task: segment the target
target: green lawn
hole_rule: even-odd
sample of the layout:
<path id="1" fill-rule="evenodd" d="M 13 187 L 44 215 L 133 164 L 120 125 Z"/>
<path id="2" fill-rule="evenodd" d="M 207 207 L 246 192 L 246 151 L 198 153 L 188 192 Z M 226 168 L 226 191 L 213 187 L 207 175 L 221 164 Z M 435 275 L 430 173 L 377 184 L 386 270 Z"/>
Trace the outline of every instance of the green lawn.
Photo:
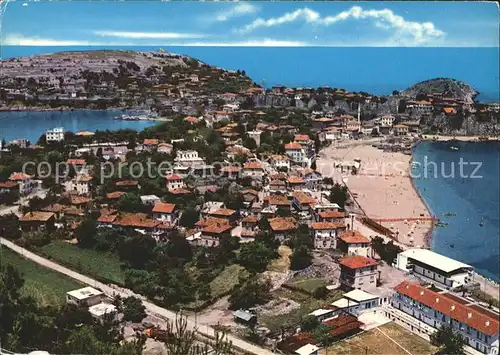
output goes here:
<path id="1" fill-rule="evenodd" d="M 78 282 L 61 274 L 41 266 L 24 258 L 18 254 L 4 247 L 1 256 L 1 264 L 5 265 L 9 264 L 13 266 L 21 272 L 25 281 L 23 289 L 23 293 L 27 296 L 32 296 L 41 306 L 52 305 L 57 305 L 64 304 L 65 300 L 65 293 L 71 290 L 80 288 L 85 286 Z"/>
<path id="2" fill-rule="evenodd" d="M 294 300 L 300 303 L 302 305 L 298 308 L 289 313 L 285 314 L 273 315 L 268 313 L 259 316 L 259 322 L 270 329 L 272 331 L 278 331 L 282 326 L 286 328 L 300 322 L 304 316 L 315 310 L 326 306 L 342 297 L 342 292 L 338 291 L 332 291 L 325 300 L 318 300 L 300 293 L 291 291 L 289 290 L 281 289 L 272 294 L 276 298 L 286 298 Z"/>
<path id="3" fill-rule="evenodd" d="M 327 286 L 328 284 L 326 280 L 322 278 L 311 278 L 300 276 L 294 278 L 287 282 L 287 285 L 289 285 L 303 290 L 309 293 L 311 293 L 315 291 L 318 287 Z"/>
<path id="4" fill-rule="evenodd" d="M 240 275 L 244 277 L 248 277 L 248 272 L 242 266 L 235 264 L 228 266 L 216 277 L 210 282 L 211 293 L 213 298 L 219 298 L 223 295 L 232 290 L 233 287 L 239 283 Z"/>
<path id="5" fill-rule="evenodd" d="M 62 241 L 54 241 L 49 244 L 40 248 L 40 252 L 47 257 L 57 262 L 67 266 L 77 271 L 100 280 L 112 282 L 123 286 L 125 279 L 125 273 L 120 267 L 120 261 L 117 254 L 105 253 L 89 249 L 84 249 L 72 244 Z"/>

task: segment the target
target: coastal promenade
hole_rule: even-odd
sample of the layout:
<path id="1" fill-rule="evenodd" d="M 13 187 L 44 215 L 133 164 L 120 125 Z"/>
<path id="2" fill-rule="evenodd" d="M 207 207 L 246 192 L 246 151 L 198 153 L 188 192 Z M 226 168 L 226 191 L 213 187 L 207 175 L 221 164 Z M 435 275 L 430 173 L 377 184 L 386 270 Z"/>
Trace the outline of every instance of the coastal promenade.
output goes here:
<path id="1" fill-rule="evenodd" d="M 136 294 L 129 289 L 121 288 L 115 285 L 102 283 L 96 280 L 76 272 L 54 262 L 44 258 L 3 238 L 0 237 L 0 247 L 4 246 L 32 261 L 44 267 L 51 269 L 74 279 L 80 282 L 99 289 L 104 292 L 107 296 L 112 297 L 119 295 L 123 298 L 131 296 L 135 296 L 141 299 L 148 312 L 162 319 L 175 320 L 178 314 L 167 309 L 158 306 L 147 300 L 144 296 Z M 248 342 L 227 333 L 226 339 L 231 342 L 236 349 L 248 354 L 263 355 L 271 355 L 273 352 Z M 195 319 L 191 317 L 182 316 L 186 319 L 188 329 L 211 339 L 215 338 L 216 332 L 212 327 L 203 324 L 201 320 Z M 162 326 L 162 324 L 157 325 Z"/>

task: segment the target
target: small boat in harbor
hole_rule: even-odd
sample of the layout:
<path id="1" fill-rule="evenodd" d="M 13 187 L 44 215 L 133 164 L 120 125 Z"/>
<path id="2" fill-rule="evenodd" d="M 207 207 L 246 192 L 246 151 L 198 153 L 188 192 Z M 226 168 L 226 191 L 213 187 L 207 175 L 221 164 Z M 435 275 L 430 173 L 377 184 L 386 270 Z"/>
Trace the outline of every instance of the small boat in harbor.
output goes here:
<path id="1" fill-rule="evenodd" d="M 453 146 L 449 148 L 454 151 L 458 151 L 460 149 L 457 147 Z"/>
<path id="2" fill-rule="evenodd" d="M 456 213 L 452 212 L 447 212 L 449 213 L 445 213 L 442 215 L 447 216 L 456 216 Z"/>

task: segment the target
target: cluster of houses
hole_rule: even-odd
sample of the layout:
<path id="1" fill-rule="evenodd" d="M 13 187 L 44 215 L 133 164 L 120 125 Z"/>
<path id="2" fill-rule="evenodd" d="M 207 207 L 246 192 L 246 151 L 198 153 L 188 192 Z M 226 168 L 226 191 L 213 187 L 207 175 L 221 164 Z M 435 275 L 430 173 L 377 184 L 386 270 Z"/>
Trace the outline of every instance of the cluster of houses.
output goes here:
<path id="1" fill-rule="evenodd" d="M 372 313 L 382 315 L 386 321 L 393 321 L 430 342 L 430 335 L 443 326 L 449 326 L 464 339 L 466 354 L 486 354 L 497 355 L 499 350 L 499 309 L 456 292 L 476 286 L 473 267 L 426 249 L 409 249 L 398 254 L 393 266 L 415 276 L 418 281 L 403 281 L 394 287 L 390 295 L 381 294 L 367 282 L 374 270 L 369 268 L 370 264 L 363 265 L 364 260 L 358 257 L 349 259 L 348 263 L 351 267 L 361 265 L 365 266 L 358 272 L 366 275 L 359 287 L 344 294 L 342 298 L 313 311 L 309 315 L 315 317 L 321 324 L 334 327 L 330 330 L 333 342 L 359 333 L 372 328 L 362 321 L 371 319 L 365 315 Z M 312 355 L 317 354 L 321 345 L 313 336 L 311 332 L 303 331 L 299 328 L 297 333 L 283 339 L 278 346 L 281 350 L 291 354 Z M 345 263 L 341 259 L 340 266 L 345 269 Z M 372 265 L 376 269 L 376 262 Z"/>

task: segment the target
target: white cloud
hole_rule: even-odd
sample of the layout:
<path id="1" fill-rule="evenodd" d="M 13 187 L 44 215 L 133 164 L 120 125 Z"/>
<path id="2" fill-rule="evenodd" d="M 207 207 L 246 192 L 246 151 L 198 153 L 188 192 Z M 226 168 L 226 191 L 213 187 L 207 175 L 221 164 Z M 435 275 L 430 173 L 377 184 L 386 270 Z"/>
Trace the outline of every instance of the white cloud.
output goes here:
<path id="1" fill-rule="evenodd" d="M 93 34 L 104 37 L 111 37 L 131 39 L 187 39 L 191 38 L 194 39 L 199 38 L 203 38 L 205 35 L 197 34 L 186 33 L 168 32 L 139 32 L 117 31 L 108 31 L 105 30 L 101 31 L 94 31 Z"/>
<path id="2" fill-rule="evenodd" d="M 28 37 L 16 34 L 8 34 L 3 40 L 3 45 L 26 46 L 133 46 L 139 44 L 136 42 L 116 42 L 76 40 L 68 39 L 63 40 L 35 37 Z M 296 47 L 309 45 L 308 43 L 297 41 L 288 41 L 265 38 L 253 40 L 237 42 L 182 42 L 158 41 L 143 43 L 139 45 L 154 46 L 168 46 L 219 47 Z"/>
<path id="3" fill-rule="evenodd" d="M 230 9 L 225 11 L 222 11 L 216 14 L 215 19 L 216 21 L 220 22 L 224 22 L 230 19 L 231 18 L 237 17 L 249 14 L 255 13 L 258 11 L 258 7 L 257 7 L 252 4 L 247 2 L 243 2 L 236 5 Z"/>
<path id="4" fill-rule="evenodd" d="M 406 20 L 402 16 L 396 15 L 391 9 L 373 10 L 366 10 L 358 6 L 354 6 L 349 9 L 332 16 L 321 16 L 321 14 L 308 8 L 301 8 L 278 17 L 266 19 L 258 18 L 238 31 L 242 33 L 247 33 L 262 27 L 267 28 L 295 22 L 300 20 L 310 24 L 327 26 L 350 19 L 360 20 L 367 19 L 373 21 L 375 26 L 379 28 L 388 30 L 392 29 L 396 31 L 393 35 L 401 41 L 408 45 L 420 45 L 430 41 L 443 38 L 446 33 L 435 27 L 433 23 L 429 22 L 418 22 Z"/>
<path id="5" fill-rule="evenodd" d="M 20 35 L 15 34 L 11 34 L 4 37 L 2 41 L 4 45 L 27 46 L 90 46 L 103 45 L 102 43 L 98 43 L 90 41 L 82 40 L 61 40 L 45 38 L 35 37 L 27 37 Z"/>

